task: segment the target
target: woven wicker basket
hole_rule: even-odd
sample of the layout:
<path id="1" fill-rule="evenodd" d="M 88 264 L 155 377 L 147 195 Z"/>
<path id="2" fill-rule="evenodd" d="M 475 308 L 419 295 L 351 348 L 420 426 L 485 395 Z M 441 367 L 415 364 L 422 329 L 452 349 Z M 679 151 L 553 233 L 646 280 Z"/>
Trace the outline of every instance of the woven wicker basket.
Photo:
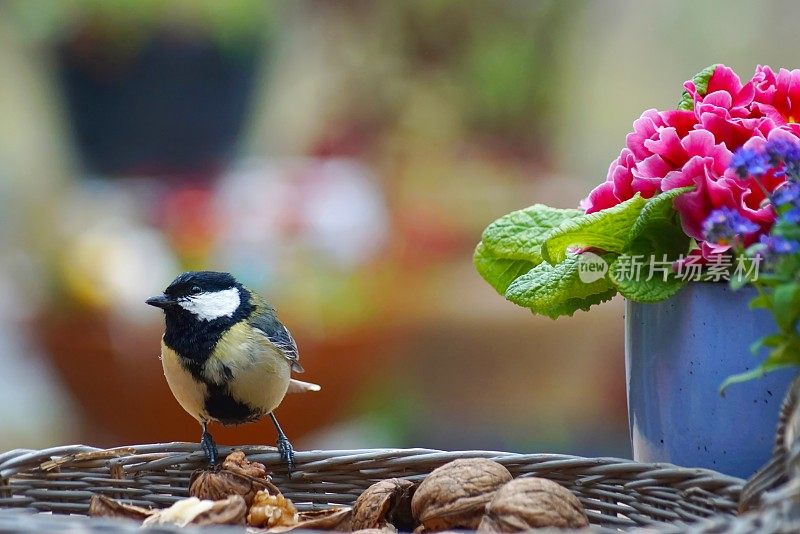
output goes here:
<path id="1" fill-rule="evenodd" d="M 506 466 L 514 476 L 533 475 L 552 479 L 574 492 L 583 503 L 592 524 L 615 529 L 628 529 L 639 526 L 692 523 L 710 517 L 732 517 L 743 481 L 708 470 L 680 468 L 669 464 L 645 464 L 611 458 L 591 458 L 546 454 L 522 454 L 482 451 L 445 452 L 425 449 L 381 449 L 297 452 L 297 472 L 288 480 L 275 448 L 246 446 L 241 448 L 251 460 L 262 462 L 275 473 L 272 481 L 301 508 L 316 508 L 339 504 L 351 504 L 363 490 L 377 480 L 398 476 L 418 481 L 435 468 L 457 458 L 474 457 L 491 458 Z M 188 483 L 191 473 L 204 465 L 204 456 L 195 443 L 170 443 L 106 449 L 83 446 L 67 446 L 38 451 L 18 450 L 0 454 L 0 531 L 4 530 L 2 510 L 86 514 L 92 494 L 98 493 L 143 506 L 164 507 L 188 494 Z M 220 448 L 221 455 L 229 454 L 232 448 Z"/>

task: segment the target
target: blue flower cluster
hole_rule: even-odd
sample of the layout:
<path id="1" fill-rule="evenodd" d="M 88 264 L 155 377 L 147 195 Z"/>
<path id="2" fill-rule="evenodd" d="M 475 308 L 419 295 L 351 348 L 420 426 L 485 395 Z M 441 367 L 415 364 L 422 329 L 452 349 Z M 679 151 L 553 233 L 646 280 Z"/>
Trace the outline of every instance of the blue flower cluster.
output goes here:
<path id="1" fill-rule="evenodd" d="M 710 215 L 704 222 L 703 229 L 706 240 L 713 243 L 724 245 L 728 245 L 732 244 L 747 234 L 755 232 L 759 230 L 759 226 L 745 218 L 733 209 L 724 207 L 713 211 Z"/>
<path id="2" fill-rule="evenodd" d="M 778 207 L 788 206 L 781 212 L 781 219 L 794 224 L 800 223 L 800 182 L 794 181 L 787 181 L 771 195 L 771 200 L 774 205 Z"/>
<path id="3" fill-rule="evenodd" d="M 800 144 L 784 139 L 773 139 L 768 141 L 765 147 L 765 152 L 771 165 L 777 168 L 776 172 L 776 176 L 780 176 L 786 174 L 796 177 L 800 174 Z M 783 164 L 783 168 L 779 167 Z"/>
<path id="4" fill-rule="evenodd" d="M 775 176 L 786 176 L 786 182 L 772 192 L 768 198 L 777 213 L 776 223 L 769 235 L 762 235 L 751 251 L 771 259 L 800 252 L 800 242 L 786 237 L 784 231 L 787 227 L 800 225 L 800 163 L 800 143 L 784 139 L 770 139 L 761 150 L 742 148 L 734 153 L 730 165 L 740 178 L 761 181 L 761 177 L 770 172 Z M 711 212 L 704 224 L 704 236 L 708 242 L 720 245 L 743 245 L 745 236 L 759 230 L 759 226 L 745 218 L 733 208 L 724 207 Z"/>
<path id="5" fill-rule="evenodd" d="M 778 236 L 766 235 L 761 235 L 759 242 L 762 246 L 760 252 L 764 253 L 769 258 L 776 256 L 776 255 L 793 254 L 800 250 L 800 244 L 796 241 L 783 238 Z"/>
<path id="6" fill-rule="evenodd" d="M 761 176 L 767 173 L 772 166 L 769 158 L 766 153 L 742 148 L 735 152 L 731 160 L 730 167 L 734 169 L 741 178 L 746 178 L 750 176 Z"/>

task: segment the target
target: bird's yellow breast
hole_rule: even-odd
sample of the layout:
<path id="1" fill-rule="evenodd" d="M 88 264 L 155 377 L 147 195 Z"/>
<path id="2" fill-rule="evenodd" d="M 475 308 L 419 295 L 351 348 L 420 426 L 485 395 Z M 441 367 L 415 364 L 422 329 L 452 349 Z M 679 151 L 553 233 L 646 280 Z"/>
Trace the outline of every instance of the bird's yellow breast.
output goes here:
<path id="1" fill-rule="evenodd" d="M 219 405 L 219 396 L 223 395 L 238 403 L 248 405 L 255 415 L 264 415 L 276 409 L 287 392 L 290 378 L 290 364 L 280 351 L 267 339 L 242 322 L 230 328 L 220 339 L 209 358 L 202 367 L 201 375 L 197 378 L 190 373 L 177 353 L 162 343 L 162 362 L 169 387 L 181 406 L 191 415 L 200 421 L 226 419 L 214 411 L 214 406 Z M 211 397 L 217 399 L 213 403 Z"/>
<path id="2" fill-rule="evenodd" d="M 164 344 L 162 339 L 161 350 L 162 365 L 167 382 L 174 396 L 182 408 L 193 417 L 199 421 L 208 421 L 209 417 L 205 410 L 205 402 L 207 387 L 204 383 L 195 379 L 182 363 L 181 359 L 175 351 Z"/>

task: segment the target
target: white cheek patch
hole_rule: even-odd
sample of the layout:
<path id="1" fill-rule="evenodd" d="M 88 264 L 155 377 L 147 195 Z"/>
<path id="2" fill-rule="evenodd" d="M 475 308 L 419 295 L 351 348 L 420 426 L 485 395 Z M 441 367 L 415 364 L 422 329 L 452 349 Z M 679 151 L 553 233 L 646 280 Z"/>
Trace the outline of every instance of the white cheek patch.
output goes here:
<path id="1" fill-rule="evenodd" d="M 208 292 L 188 297 L 179 301 L 179 305 L 186 310 L 192 313 L 201 320 L 210 321 L 226 316 L 232 316 L 238 308 L 240 304 L 240 296 L 237 288 L 228 289 L 216 292 Z"/>

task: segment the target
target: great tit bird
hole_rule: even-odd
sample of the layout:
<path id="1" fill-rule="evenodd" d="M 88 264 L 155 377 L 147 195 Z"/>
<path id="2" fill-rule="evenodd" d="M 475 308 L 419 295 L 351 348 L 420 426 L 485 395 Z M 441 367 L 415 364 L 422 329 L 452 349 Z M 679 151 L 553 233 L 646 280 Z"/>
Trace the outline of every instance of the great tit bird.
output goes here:
<path id="1" fill-rule="evenodd" d="M 164 373 L 171 391 L 182 408 L 198 421 L 202 428 L 201 445 L 211 464 L 217 464 L 217 448 L 208 429 L 208 422 L 215 421 L 227 425 L 243 424 L 269 414 L 278 434 L 278 451 L 291 470 L 294 464 L 293 448 L 273 413 L 288 392 L 319 391 L 318 385 L 291 379 L 291 371 L 302 373 L 297 346 L 288 329 L 279 321 L 273 308 L 258 295 L 241 284 L 230 273 L 203 271 L 182 273 L 166 288 L 163 294 L 146 299 L 146 303 L 163 309 L 165 313 L 165 331 L 161 344 L 161 357 Z"/>

